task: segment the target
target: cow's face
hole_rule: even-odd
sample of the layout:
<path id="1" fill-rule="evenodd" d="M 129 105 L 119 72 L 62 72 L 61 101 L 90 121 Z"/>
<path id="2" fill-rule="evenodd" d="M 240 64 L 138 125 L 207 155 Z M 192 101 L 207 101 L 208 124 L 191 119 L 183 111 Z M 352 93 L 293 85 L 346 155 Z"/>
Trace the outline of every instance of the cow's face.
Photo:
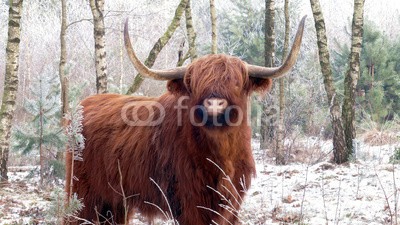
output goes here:
<path id="1" fill-rule="evenodd" d="M 168 82 L 168 89 L 172 92 L 178 93 L 184 96 L 189 96 L 189 102 L 188 104 L 194 118 L 195 123 L 203 125 L 208 128 L 231 126 L 237 126 L 241 124 L 246 117 L 246 111 L 248 97 L 251 92 L 267 90 L 271 85 L 271 79 L 265 79 L 248 77 L 247 66 L 243 61 L 236 57 L 219 54 L 205 56 L 194 61 L 188 68 L 183 78 Z"/>
<path id="2" fill-rule="evenodd" d="M 200 58 L 187 67 L 181 67 L 165 70 L 154 70 L 149 68 L 139 60 L 133 48 L 129 38 L 128 27 L 128 22 L 125 23 L 124 34 L 125 44 L 130 60 L 141 75 L 158 80 L 169 80 L 168 87 L 170 92 L 182 97 L 188 97 L 190 110 L 193 111 L 194 122 L 200 122 L 205 127 L 212 127 L 221 126 L 228 127 L 233 124 L 238 125 L 242 124 L 246 117 L 246 109 L 248 97 L 252 91 L 260 91 L 267 90 L 271 85 L 271 79 L 281 77 L 289 71 L 295 64 L 300 48 L 305 21 L 305 16 L 301 21 L 292 47 L 286 59 L 282 65 L 278 67 L 264 67 L 253 65 L 249 65 L 237 58 L 225 55 L 211 55 Z"/>

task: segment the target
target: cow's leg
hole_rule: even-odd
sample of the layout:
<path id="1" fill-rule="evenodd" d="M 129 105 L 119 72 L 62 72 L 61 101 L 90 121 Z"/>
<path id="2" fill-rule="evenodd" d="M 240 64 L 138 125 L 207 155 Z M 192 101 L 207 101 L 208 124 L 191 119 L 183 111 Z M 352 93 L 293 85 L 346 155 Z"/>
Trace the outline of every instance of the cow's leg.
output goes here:
<path id="1" fill-rule="evenodd" d="M 222 225 L 235 224 L 240 224 L 239 220 L 239 213 L 240 209 L 244 196 L 245 191 L 250 187 L 250 183 L 247 184 L 243 183 L 246 179 L 250 182 L 251 176 L 248 174 L 244 180 L 242 173 L 239 177 L 237 173 L 231 172 L 229 176 L 222 180 L 218 186 L 217 191 L 225 197 L 223 199 L 221 196 L 221 203 L 226 206 L 219 207 L 215 210 L 221 215 L 215 215 L 214 219 L 217 223 Z M 227 199 L 228 201 L 224 200 Z"/>
<path id="2" fill-rule="evenodd" d="M 124 204 L 117 204 L 117 205 L 113 207 L 113 219 L 114 223 L 118 225 L 122 224 L 127 224 L 129 223 L 130 213 L 129 206 L 126 207 L 126 208 L 122 205 Z M 128 221 L 125 221 L 126 220 Z"/>
<path id="3" fill-rule="evenodd" d="M 85 173 L 82 173 L 82 165 L 79 163 L 75 163 L 75 170 L 76 174 L 74 175 L 78 178 L 72 185 L 73 189 L 70 195 L 76 195 L 76 198 L 80 200 L 83 207 L 73 219 L 77 222 L 72 224 L 80 224 L 87 221 L 92 222 L 98 221 L 99 210 L 102 211 L 102 201 L 98 198 L 99 194 L 93 191 L 93 189 Z"/>

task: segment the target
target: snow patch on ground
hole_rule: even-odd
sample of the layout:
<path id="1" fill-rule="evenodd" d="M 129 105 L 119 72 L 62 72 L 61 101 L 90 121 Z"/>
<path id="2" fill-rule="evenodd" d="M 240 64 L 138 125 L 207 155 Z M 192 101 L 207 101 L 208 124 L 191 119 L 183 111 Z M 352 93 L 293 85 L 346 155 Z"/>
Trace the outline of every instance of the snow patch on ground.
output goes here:
<path id="1" fill-rule="evenodd" d="M 398 210 L 400 186 L 395 186 L 400 184 L 400 165 L 390 163 L 389 158 L 394 154 L 395 150 L 400 145 L 368 146 L 359 142 L 355 155 L 350 163 L 343 165 L 335 165 L 328 162 L 328 156 L 324 161 L 315 163 L 292 164 L 283 166 L 276 165 L 259 161 L 257 165 L 257 177 L 253 182 L 242 209 L 242 217 L 245 224 L 266 224 L 299 223 L 300 221 L 304 224 L 391 224 L 390 221 L 395 221 L 395 213 L 400 219 L 400 210 Z M 322 152 L 328 152 L 331 147 L 326 142 L 318 143 Z M 312 140 L 304 143 L 313 145 Z M 255 149 L 256 154 L 261 150 Z M 252 146 L 258 146 L 256 142 Z"/>
<path id="2" fill-rule="evenodd" d="M 9 182 L 0 187 L 0 224 L 45 224 L 44 221 L 45 212 L 50 204 L 49 193 L 44 192 L 39 189 L 39 181 L 38 177 L 29 178 L 34 167 L 20 167 L 16 168 L 9 168 Z"/>
<path id="3" fill-rule="evenodd" d="M 384 190 L 389 199 L 391 211 L 394 211 L 394 179 L 399 185 L 400 179 L 398 175 L 399 165 L 385 164 L 376 165 L 367 163 L 353 163 L 343 166 L 338 166 L 325 162 L 309 166 L 303 164 L 286 166 L 264 165 L 258 165 L 258 176 L 254 181 L 243 206 L 244 215 L 250 213 L 249 218 L 256 212 L 255 216 L 259 219 L 248 224 L 279 224 L 283 222 L 295 223 L 301 220 L 306 224 L 330 224 L 334 223 L 347 224 L 387 224 L 390 220 L 390 215 L 385 198 Z"/>

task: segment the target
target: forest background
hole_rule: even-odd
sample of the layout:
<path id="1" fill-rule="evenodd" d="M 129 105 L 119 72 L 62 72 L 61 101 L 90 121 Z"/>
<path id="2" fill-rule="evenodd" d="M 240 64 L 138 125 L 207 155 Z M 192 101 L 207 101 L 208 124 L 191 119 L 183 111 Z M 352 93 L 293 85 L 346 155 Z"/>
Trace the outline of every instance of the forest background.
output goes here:
<path id="1" fill-rule="evenodd" d="M 61 128 L 61 95 L 59 74 L 60 50 L 61 3 L 53 0 L 43 1 L 24 1 L 22 14 L 16 110 L 13 117 L 9 166 L 35 165 L 41 164 L 47 174 L 62 177 L 63 171 L 62 162 L 57 160 L 57 153 L 64 151 L 66 141 Z M 400 101 L 400 3 L 395 0 L 366 0 L 364 8 L 364 35 L 361 58 L 361 72 L 356 91 L 356 129 L 358 137 L 363 137 L 372 142 L 378 132 L 389 143 L 398 142 Z M 330 104 L 327 100 L 320 65 L 314 23 L 309 0 L 292 0 L 289 5 L 291 42 L 302 15 L 308 15 L 301 53 L 295 67 L 285 79 L 286 107 L 284 118 L 284 139 L 293 141 L 303 137 L 316 137 L 329 140 L 333 135 L 329 112 Z M 169 26 L 180 1 L 153 0 L 125 1 L 104 1 L 105 44 L 107 67 L 107 92 L 126 94 L 134 81 L 136 73 L 126 54 L 123 41 L 123 23 L 129 17 L 131 37 L 138 55 L 144 61 L 156 41 L 162 36 Z M 264 65 L 265 21 L 265 2 L 260 0 L 243 1 L 242 0 L 216 1 L 218 41 L 218 52 L 238 56 L 250 64 Z M 67 28 L 66 37 L 67 55 L 65 70 L 69 85 L 69 105 L 72 109 L 84 98 L 97 92 L 93 26 L 93 17 L 88 0 L 67 1 Z M 338 91 L 338 99 L 343 98 L 344 87 L 343 83 L 348 67 L 353 9 L 353 0 L 333 1 L 321 0 L 326 26 L 335 86 Z M 196 32 L 196 46 L 199 56 L 210 54 L 212 26 L 209 13 L 210 2 L 206 0 L 191 1 L 194 28 Z M 190 44 L 181 45 L 188 38 L 184 18 L 155 61 L 153 68 L 157 69 L 176 67 L 180 50 L 187 51 Z M 0 96 L 2 96 L 5 75 L 9 1 L 2 0 L 0 6 Z M 285 20 L 283 1 L 276 1 L 275 33 L 276 64 L 280 64 L 284 45 Z M 260 139 L 263 113 L 262 103 L 264 96 L 255 95 L 252 99 L 252 126 L 254 139 Z M 146 79 L 135 95 L 157 96 L 166 91 L 165 82 Z M 44 145 L 45 153 L 39 154 L 39 143 Z M 261 147 L 267 151 L 273 149 L 273 145 Z M 276 97 L 277 93 L 273 92 L 266 95 Z M 43 136 L 37 136 L 42 132 L 48 132 Z M 286 152 L 286 157 L 290 160 L 290 153 Z"/>

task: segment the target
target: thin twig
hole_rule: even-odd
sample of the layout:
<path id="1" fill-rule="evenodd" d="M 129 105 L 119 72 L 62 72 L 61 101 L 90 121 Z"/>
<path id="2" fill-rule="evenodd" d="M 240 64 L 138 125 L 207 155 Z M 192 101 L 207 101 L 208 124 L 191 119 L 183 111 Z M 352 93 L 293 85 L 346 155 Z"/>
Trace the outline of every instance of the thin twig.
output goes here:
<path id="1" fill-rule="evenodd" d="M 233 209 L 234 207 L 234 206 L 231 201 L 226 198 L 225 195 L 224 195 L 217 190 L 208 185 L 207 184 L 207 188 L 211 189 L 213 191 L 219 195 L 222 199 L 222 200 L 227 202 Z M 229 190 L 228 192 L 230 193 Z"/>
<path id="2" fill-rule="evenodd" d="M 114 219 L 112 213 L 108 211 L 106 215 L 106 217 L 108 213 L 110 213 L 111 219 L 111 221 L 103 215 L 98 212 L 97 207 L 95 207 L 96 217 L 97 215 L 97 221 L 100 221 L 100 217 L 105 220 L 104 223 L 105 224 L 114 224 L 114 220 L 112 219 Z"/>
<path id="3" fill-rule="evenodd" d="M 95 225 L 95 224 L 85 219 L 78 217 L 74 215 L 70 215 L 69 217 L 75 219 L 79 221 L 83 221 L 84 222 L 78 224 L 82 225 Z"/>
<path id="4" fill-rule="evenodd" d="M 392 170 L 393 183 L 394 193 L 394 214 L 395 224 L 398 224 L 398 191 L 396 183 L 395 170 L 394 160 L 393 159 L 392 166 L 393 167 Z"/>
<path id="5" fill-rule="evenodd" d="M 301 204 L 300 213 L 300 221 L 304 220 L 303 219 L 303 206 L 304 204 L 306 191 L 308 183 L 308 177 L 309 165 L 307 165 L 306 170 L 306 174 L 303 193 Z"/>
<path id="6" fill-rule="evenodd" d="M 210 159 L 208 157 L 207 160 L 217 167 L 223 174 L 224 175 L 224 179 L 226 179 L 232 186 L 239 198 L 242 203 L 243 201 L 243 200 L 240 195 L 238 191 L 232 182 L 230 178 L 220 166 Z"/>
<path id="7" fill-rule="evenodd" d="M 239 192 L 233 183 L 231 179 L 221 167 L 213 161 L 211 159 L 207 158 L 207 160 L 217 167 L 221 172 L 223 175 L 223 180 L 226 180 L 232 186 L 235 193 L 232 193 L 231 189 L 224 185 L 220 185 L 233 199 L 238 205 L 239 207 L 243 200 Z M 219 191 L 207 185 L 207 187 L 216 193 L 220 196 L 221 196 L 221 200 L 225 201 L 231 206 L 219 204 L 221 205 L 219 206 L 223 208 L 226 210 L 236 218 L 240 221 L 240 217 L 237 216 L 239 209 L 235 208 L 235 207 L 231 200 L 228 200 L 227 196 L 224 195 Z M 240 184 L 245 190 L 245 177 L 243 176 L 240 180 Z M 213 212 L 215 210 L 209 209 Z M 222 218 L 227 219 L 221 216 Z M 220 215 L 219 212 L 218 215 Z"/>
<path id="8" fill-rule="evenodd" d="M 117 164 L 118 162 L 118 168 L 120 179 L 120 186 L 122 194 L 123 200 L 124 210 L 124 223 L 127 224 L 129 223 L 128 218 L 129 206 L 127 204 L 127 200 L 124 189 L 123 184 L 123 180 L 122 173 L 120 165 L 120 161 L 118 159 Z"/>
<path id="9" fill-rule="evenodd" d="M 132 197 L 139 196 L 139 194 L 129 195 L 131 196 L 126 196 L 123 185 L 123 178 L 121 169 L 120 165 L 120 161 L 118 159 L 117 164 L 118 162 L 118 168 L 120 180 L 119 182 L 121 190 L 121 192 L 117 191 L 111 184 L 112 183 L 108 183 L 109 187 L 116 193 L 121 196 L 122 196 L 123 200 L 124 212 L 124 222 L 125 224 L 129 224 L 129 220 L 128 222 L 129 216 L 129 206 L 127 202 L 128 199 Z"/>
<path id="10" fill-rule="evenodd" d="M 197 206 L 197 208 L 204 209 L 209 211 L 219 216 L 225 220 L 228 224 L 233 225 L 228 219 L 223 216 L 218 212 L 212 209 L 205 207 L 201 206 Z M 213 222 L 215 223 L 214 220 Z"/>
<path id="11" fill-rule="evenodd" d="M 66 26 L 66 30 L 67 29 L 71 26 L 78 23 L 85 21 L 87 21 L 93 24 L 93 19 L 89 19 L 83 18 L 85 19 L 82 19 L 72 22 Z"/>
<path id="12" fill-rule="evenodd" d="M 340 212 L 339 208 L 340 202 L 341 186 L 342 179 L 340 179 L 339 182 L 339 187 L 338 191 L 337 202 L 335 214 L 335 224 L 339 224 L 340 216 Z"/>
<path id="13" fill-rule="evenodd" d="M 390 221 L 392 225 L 393 223 L 393 217 L 392 210 L 390 206 L 389 196 L 388 196 L 380 179 L 376 171 L 376 168 L 374 168 L 374 171 L 379 183 L 384 195 L 386 203 L 387 203 L 388 211 L 389 209 Z"/>
<path id="14" fill-rule="evenodd" d="M 232 208 L 226 205 L 220 204 L 220 207 L 225 209 L 226 210 L 232 215 L 240 221 L 240 224 L 244 224 L 244 223 L 239 216 L 234 213 L 239 211 L 237 210 Z"/>
<path id="15" fill-rule="evenodd" d="M 328 225 L 328 218 L 326 204 L 325 196 L 324 181 L 324 174 L 322 174 L 321 183 L 321 188 L 323 203 L 324 210 L 324 214 L 326 222 L 326 225 Z"/>
<path id="16" fill-rule="evenodd" d="M 357 166 L 357 185 L 356 196 L 356 200 L 359 199 L 359 193 L 361 178 L 360 173 L 360 169 L 358 165 Z"/>
<path id="17" fill-rule="evenodd" d="M 245 193 L 247 193 L 248 189 L 247 191 L 246 183 L 246 179 L 244 175 L 243 175 L 241 179 L 240 177 L 240 184 L 242 188 L 242 192 Z"/>
<path id="18" fill-rule="evenodd" d="M 150 179 L 157 187 L 160 191 L 162 195 L 165 200 L 169 210 L 170 214 L 170 218 L 172 218 L 173 220 L 175 225 L 176 224 L 175 219 L 174 219 L 171 207 L 165 194 L 162 190 L 160 186 L 156 183 L 158 182 L 155 182 L 153 178 L 150 178 Z"/>
<path id="19" fill-rule="evenodd" d="M 173 218 L 170 218 L 170 215 L 165 212 L 167 211 L 163 211 L 160 206 L 157 205 L 153 203 L 146 201 L 143 202 L 146 204 L 148 204 L 153 206 L 157 208 L 164 216 L 167 220 L 171 220 Z"/>

